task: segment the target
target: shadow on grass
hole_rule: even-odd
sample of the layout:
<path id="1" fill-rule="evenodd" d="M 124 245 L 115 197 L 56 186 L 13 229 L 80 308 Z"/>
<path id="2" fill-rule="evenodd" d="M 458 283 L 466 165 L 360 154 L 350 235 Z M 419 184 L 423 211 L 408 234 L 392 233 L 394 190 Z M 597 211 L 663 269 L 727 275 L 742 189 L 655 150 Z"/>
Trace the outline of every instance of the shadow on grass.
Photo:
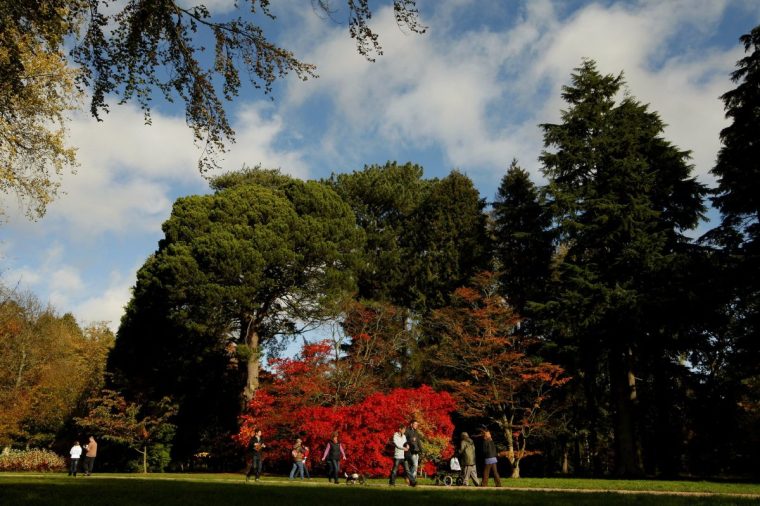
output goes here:
<path id="1" fill-rule="evenodd" d="M 362 506 L 449 505 L 538 505 L 553 504 L 606 505 L 737 505 L 760 504 L 760 500 L 729 497 L 663 496 L 593 492 L 546 492 L 446 487 L 419 487 L 415 489 L 404 486 L 392 488 L 380 485 L 364 486 L 331 485 L 321 481 L 308 483 L 280 481 L 267 481 L 257 484 L 246 484 L 242 481 L 196 481 L 192 479 L 113 478 L 104 476 L 71 478 L 59 475 L 39 476 L 0 476 L 0 504 L 4 506 L 87 506 L 91 505 L 132 506 L 156 505 L 167 506 L 196 506 L 311 505 L 318 504 Z"/>

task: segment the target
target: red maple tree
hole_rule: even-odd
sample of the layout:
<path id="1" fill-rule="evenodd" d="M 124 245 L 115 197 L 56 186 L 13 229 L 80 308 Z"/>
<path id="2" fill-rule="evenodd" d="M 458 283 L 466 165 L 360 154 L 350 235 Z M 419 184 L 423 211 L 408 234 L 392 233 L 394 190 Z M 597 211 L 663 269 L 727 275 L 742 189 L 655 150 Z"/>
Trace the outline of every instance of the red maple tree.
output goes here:
<path id="1" fill-rule="evenodd" d="M 336 405 L 330 389 L 330 374 L 333 368 L 333 347 L 328 341 L 304 346 L 300 355 L 292 359 L 281 359 L 270 362 L 274 373 L 272 381 L 257 390 L 241 420 L 241 429 L 236 437 L 240 444 L 247 446 L 255 428 L 262 429 L 267 441 L 267 460 L 276 465 L 286 465 L 290 460 L 290 450 L 296 437 L 304 439 L 311 448 L 314 461 L 318 461 L 331 434 L 338 430 L 347 455 L 346 469 L 355 469 L 369 476 L 387 474 L 390 470 L 391 458 L 383 453 L 399 422 L 419 421 L 423 442 L 423 471 L 433 472 L 435 461 L 448 458 L 453 454 L 451 439 L 454 427 L 449 416 L 457 408 L 453 398 L 448 392 L 437 392 L 427 385 L 412 389 L 397 388 L 387 392 L 376 392 L 353 404 Z"/>
<path id="2" fill-rule="evenodd" d="M 488 420 L 501 429 L 506 445 L 506 452 L 513 469 L 512 477 L 519 478 L 521 459 L 534 453 L 527 446 L 529 438 L 546 427 L 547 417 L 543 408 L 548 395 L 568 381 L 561 367 L 545 361 L 529 352 L 537 343 L 537 339 L 519 332 L 520 317 L 514 312 L 505 299 L 496 293 L 493 273 L 484 273 L 475 278 L 473 286 L 455 290 L 450 306 L 434 312 L 429 322 L 429 332 L 438 342 L 432 349 L 432 362 L 438 369 L 439 376 L 445 378 L 440 382 L 451 391 L 459 404 L 459 413 L 466 417 Z"/>

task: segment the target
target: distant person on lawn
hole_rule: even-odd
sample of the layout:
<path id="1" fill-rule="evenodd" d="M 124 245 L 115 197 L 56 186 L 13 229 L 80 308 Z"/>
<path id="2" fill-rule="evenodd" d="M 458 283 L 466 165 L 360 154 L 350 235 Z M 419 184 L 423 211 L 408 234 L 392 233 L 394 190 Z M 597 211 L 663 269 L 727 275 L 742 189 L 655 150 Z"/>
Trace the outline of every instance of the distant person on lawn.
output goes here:
<path id="1" fill-rule="evenodd" d="M 405 435 L 407 442 L 409 448 L 405 455 L 405 457 L 409 463 L 410 469 L 410 475 L 416 478 L 419 464 L 419 458 L 421 451 L 421 444 L 418 430 L 419 424 L 416 420 L 412 420 L 406 430 Z"/>
<path id="2" fill-rule="evenodd" d="M 94 467 L 94 463 L 97 455 L 97 451 L 98 445 L 96 441 L 93 436 L 90 436 L 88 443 L 83 447 L 86 451 L 84 463 L 84 471 L 86 476 L 90 476 Z"/>
<path id="3" fill-rule="evenodd" d="M 476 470 L 476 452 L 474 443 L 467 432 L 462 432 L 459 450 L 459 456 L 460 462 L 463 468 L 463 482 L 466 487 L 469 483 L 470 476 L 472 478 L 473 482 L 476 486 L 480 485 Z"/>
<path id="4" fill-rule="evenodd" d="M 405 426 L 402 422 L 393 436 L 394 453 L 393 464 L 389 479 L 389 485 L 394 486 L 398 470 L 399 464 L 403 464 L 404 469 L 409 482 L 410 486 L 415 487 L 416 485 L 416 480 L 410 471 L 411 463 L 407 460 L 406 455 L 409 449 L 405 434 Z"/>
<path id="5" fill-rule="evenodd" d="M 497 487 L 501 487 L 501 483 L 497 468 L 497 450 L 490 431 L 486 430 L 483 433 L 483 452 L 485 460 L 485 464 L 483 473 L 483 477 L 481 485 L 484 487 L 488 486 L 489 475 L 492 470 L 494 474 L 494 480 Z"/>
<path id="6" fill-rule="evenodd" d="M 263 441 L 262 436 L 262 431 L 258 428 L 254 430 L 254 435 L 249 444 L 251 451 L 251 463 L 246 474 L 246 483 L 250 480 L 251 473 L 255 475 L 255 481 L 259 481 L 262 468 L 262 451 L 266 446 Z"/>
<path id="7" fill-rule="evenodd" d="M 335 485 L 339 483 L 340 464 L 340 460 L 346 460 L 346 454 L 343 446 L 339 441 L 339 434 L 336 430 L 332 435 L 331 439 L 327 444 L 322 458 L 322 462 L 327 461 L 328 467 L 328 481 L 334 480 Z"/>
<path id="8" fill-rule="evenodd" d="M 69 471 L 68 475 L 76 477 L 78 465 L 82 452 L 82 448 L 80 445 L 79 441 L 76 441 L 70 450 L 70 464 Z"/>
<path id="9" fill-rule="evenodd" d="M 289 476 L 290 480 L 294 479 L 295 473 L 298 472 L 302 481 L 304 478 L 304 468 L 303 466 L 304 452 L 302 444 L 302 440 L 298 438 L 291 452 L 293 460 L 293 466 Z"/>

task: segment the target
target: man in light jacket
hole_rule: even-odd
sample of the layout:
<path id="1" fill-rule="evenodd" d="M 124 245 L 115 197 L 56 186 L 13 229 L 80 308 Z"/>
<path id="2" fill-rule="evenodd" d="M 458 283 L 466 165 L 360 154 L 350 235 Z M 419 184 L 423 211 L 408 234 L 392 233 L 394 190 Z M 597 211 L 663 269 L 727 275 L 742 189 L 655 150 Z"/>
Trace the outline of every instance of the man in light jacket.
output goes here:
<path id="1" fill-rule="evenodd" d="M 84 471 L 86 476 L 90 476 L 92 472 L 97 454 L 98 445 L 96 441 L 93 436 L 90 436 L 88 443 L 83 447 L 86 451 L 84 463 Z"/>
<path id="2" fill-rule="evenodd" d="M 471 476 L 476 487 L 480 485 L 480 481 L 477 476 L 476 467 L 476 453 L 474 443 L 467 432 L 462 432 L 459 450 L 459 456 L 460 462 L 463 468 L 463 482 L 466 487 L 469 483 L 469 479 Z"/>

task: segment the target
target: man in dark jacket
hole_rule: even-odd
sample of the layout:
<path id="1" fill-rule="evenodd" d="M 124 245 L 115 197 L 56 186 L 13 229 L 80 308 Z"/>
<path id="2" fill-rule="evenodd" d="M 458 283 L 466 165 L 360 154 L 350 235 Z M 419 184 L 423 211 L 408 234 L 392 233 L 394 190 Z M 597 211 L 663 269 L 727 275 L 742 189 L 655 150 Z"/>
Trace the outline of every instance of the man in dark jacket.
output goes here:
<path id="1" fill-rule="evenodd" d="M 262 436 L 262 431 L 259 429 L 254 429 L 254 436 L 249 443 L 251 463 L 246 473 L 246 483 L 250 480 L 251 473 L 255 475 L 255 481 L 259 481 L 262 468 L 262 451 L 266 446 L 263 441 Z"/>
<path id="2" fill-rule="evenodd" d="M 483 433 L 483 452 L 485 460 L 485 464 L 483 474 L 482 486 L 487 488 L 490 471 L 493 471 L 494 475 L 494 479 L 497 487 L 501 487 L 501 483 L 497 468 L 497 452 L 495 444 L 493 441 L 490 431 L 486 430 Z"/>
<path id="3" fill-rule="evenodd" d="M 421 451 L 421 445 L 418 430 L 419 423 L 415 420 L 413 420 L 406 429 L 405 434 L 409 449 L 405 452 L 405 456 L 410 468 L 409 470 L 412 477 L 416 478 L 419 462 L 419 458 Z"/>

